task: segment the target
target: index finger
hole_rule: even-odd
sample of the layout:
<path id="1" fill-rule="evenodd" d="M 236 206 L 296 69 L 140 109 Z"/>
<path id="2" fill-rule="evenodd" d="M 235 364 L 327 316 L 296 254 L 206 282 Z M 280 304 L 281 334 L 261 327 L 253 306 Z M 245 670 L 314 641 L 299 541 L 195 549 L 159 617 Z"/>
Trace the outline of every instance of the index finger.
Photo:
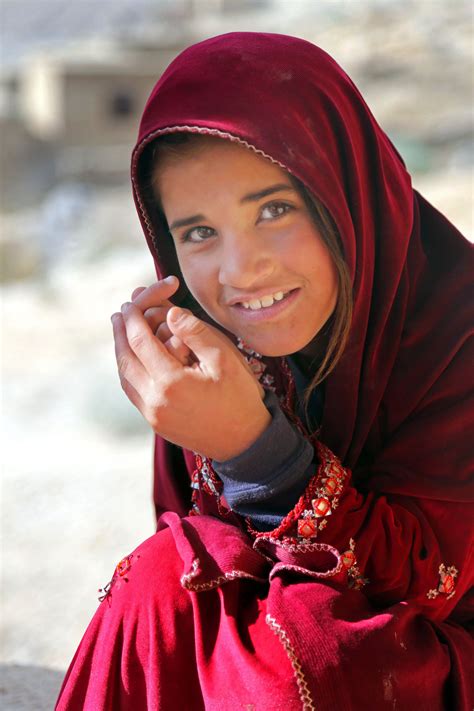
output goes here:
<path id="1" fill-rule="evenodd" d="M 167 372 L 182 368 L 181 362 L 171 354 L 163 343 L 154 334 L 139 308 L 135 304 L 128 302 L 122 306 L 122 314 L 124 322 L 127 339 L 131 349 L 151 377 L 155 380 L 159 380 L 167 370 Z"/>
<path id="2" fill-rule="evenodd" d="M 158 281 L 135 296 L 133 303 L 143 312 L 154 306 L 159 306 L 166 302 L 171 306 L 172 304 L 167 300 L 177 291 L 180 282 L 176 276 L 170 276 L 165 279 Z"/>
<path id="3" fill-rule="evenodd" d="M 131 299 L 132 301 L 138 297 L 138 295 L 145 291 L 148 288 L 146 287 L 138 287 L 134 289 L 131 295 Z"/>

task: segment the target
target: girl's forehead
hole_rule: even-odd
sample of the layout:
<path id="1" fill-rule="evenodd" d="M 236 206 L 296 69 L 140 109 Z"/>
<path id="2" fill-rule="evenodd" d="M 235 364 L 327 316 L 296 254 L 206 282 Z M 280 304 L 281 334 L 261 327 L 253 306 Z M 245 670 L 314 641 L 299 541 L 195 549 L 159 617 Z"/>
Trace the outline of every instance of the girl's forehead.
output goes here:
<path id="1" fill-rule="evenodd" d="M 208 137 L 200 136 L 189 145 L 184 146 L 171 154 L 163 153 L 163 157 L 157 164 L 158 169 L 162 166 L 166 167 L 175 164 L 179 165 L 192 163 L 199 166 L 219 165 L 229 163 L 247 165 L 253 168 L 259 166 L 261 170 L 272 168 L 278 168 L 277 164 L 254 150 L 238 142 L 223 138 Z"/>
<path id="2" fill-rule="evenodd" d="M 208 186 L 231 188 L 238 190 L 241 185 L 252 185 L 257 189 L 262 189 L 268 184 L 277 182 L 291 185 L 289 174 L 279 166 L 251 149 L 224 139 L 215 139 L 192 147 L 188 147 L 179 155 L 164 158 L 155 168 L 155 185 L 159 192 L 174 193 L 184 186 L 192 186 L 194 190 L 204 189 Z"/>

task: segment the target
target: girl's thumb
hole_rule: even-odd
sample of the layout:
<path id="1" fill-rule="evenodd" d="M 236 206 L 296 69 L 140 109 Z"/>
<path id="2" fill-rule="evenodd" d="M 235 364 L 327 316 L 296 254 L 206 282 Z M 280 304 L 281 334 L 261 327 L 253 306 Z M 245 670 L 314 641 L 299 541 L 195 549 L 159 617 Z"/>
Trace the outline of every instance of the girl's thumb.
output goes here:
<path id="1" fill-rule="evenodd" d="M 174 326 L 180 330 L 188 330 L 193 327 L 193 322 L 200 322 L 193 314 L 190 310 L 179 307 L 173 306 L 168 312 L 167 316 L 168 324 L 170 327 Z"/>
<path id="2" fill-rule="evenodd" d="M 218 352 L 225 350 L 225 346 L 220 335 L 210 326 L 192 314 L 188 309 L 184 309 L 177 307 L 173 307 L 168 311 L 167 320 L 170 330 L 182 340 L 190 349 L 195 355 L 202 365 L 207 365 L 212 371 L 217 364 Z"/>

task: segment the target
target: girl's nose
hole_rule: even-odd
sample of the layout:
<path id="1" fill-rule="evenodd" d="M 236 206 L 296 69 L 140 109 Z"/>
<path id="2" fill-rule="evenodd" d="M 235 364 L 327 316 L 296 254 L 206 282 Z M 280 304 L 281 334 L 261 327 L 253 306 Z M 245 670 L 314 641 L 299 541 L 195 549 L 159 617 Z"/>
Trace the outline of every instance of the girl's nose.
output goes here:
<path id="1" fill-rule="evenodd" d="M 256 242 L 255 235 L 249 236 L 237 235 L 223 241 L 223 246 L 220 254 L 219 283 L 228 286 L 238 289 L 250 289 L 254 284 L 263 282 L 266 277 L 270 276 L 274 269 L 274 261 L 268 251 Z"/>

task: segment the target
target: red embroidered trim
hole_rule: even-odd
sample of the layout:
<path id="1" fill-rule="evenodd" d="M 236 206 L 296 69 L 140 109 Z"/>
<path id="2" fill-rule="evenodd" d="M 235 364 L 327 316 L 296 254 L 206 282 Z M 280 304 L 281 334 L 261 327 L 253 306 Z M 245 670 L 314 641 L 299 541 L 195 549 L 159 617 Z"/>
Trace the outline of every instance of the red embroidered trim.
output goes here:
<path id="1" fill-rule="evenodd" d="M 117 582 L 122 580 L 127 583 L 129 579 L 125 576 L 131 567 L 132 558 L 139 559 L 139 555 L 130 554 L 121 559 L 115 568 L 112 578 L 104 587 L 105 588 L 98 589 L 98 593 L 102 593 L 98 598 L 101 603 L 103 601 L 111 596 L 111 589 Z"/>
<path id="2" fill-rule="evenodd" d="M 343 468 L 339 460 L 327 447 L 315 439 L 314 446 L 320 462 L 316 474 L 310 481 L 305 491 L 295 506 L 282 521 L 278 527 L 272 531 L 259 532 L 253 528 L 249 519 L 247 519 L 247 529 L 255 539 L 262 539 L 273 540 L 284 536 L 288 542 L 297 544 L 302 541 L 307 541 L 316 538 L 319 531 L 323 530 L 327 524 L 327 518 L 338 506 L 339 498 L 349 474 L 348 470 Z"/>
<path id="3" fill-rule="evenodd" d="M 455 585 L 455 579 L 458 575 L 458 571 L 455 566 L 446 567 L 445 564 L 441 564 L 438 570 L 440 576 L 438 587 L 432 589 L 427 592 L 428 599 L 434 599 L 438 597 L 438 595 L 443 594 L 447 596 L 446 599 L 451 599 L 456 594 Z"/>
<path id="4" fill-rule="evenodd" d="M 193 506 L 188 515 L 200 515 L 201 512 L 198 505 L 200 494 L 203 493 L 215 498 L 219 513 L 224 517 L 229 515 L 230 509 L 223 505 L 221 499 L 223 491 L 223 485 L 217 474 L 212 466 L 211 460 L 198 454 L 195 454 L 196 468 L 193 473 L 191 479 L 191 487 L 193 491 L 191 499 Z"/>
<path id="5" fill-rule="evenodd" d="M 368 578 L 364 578 L 361 573 L 355 553 L 355 541 L 351 538 L 349 542 L 349 549 L 342 554 L 342 565 L 346 568 L 349 579 L 349 588 L 359 590 L 370 582 Z"/>

